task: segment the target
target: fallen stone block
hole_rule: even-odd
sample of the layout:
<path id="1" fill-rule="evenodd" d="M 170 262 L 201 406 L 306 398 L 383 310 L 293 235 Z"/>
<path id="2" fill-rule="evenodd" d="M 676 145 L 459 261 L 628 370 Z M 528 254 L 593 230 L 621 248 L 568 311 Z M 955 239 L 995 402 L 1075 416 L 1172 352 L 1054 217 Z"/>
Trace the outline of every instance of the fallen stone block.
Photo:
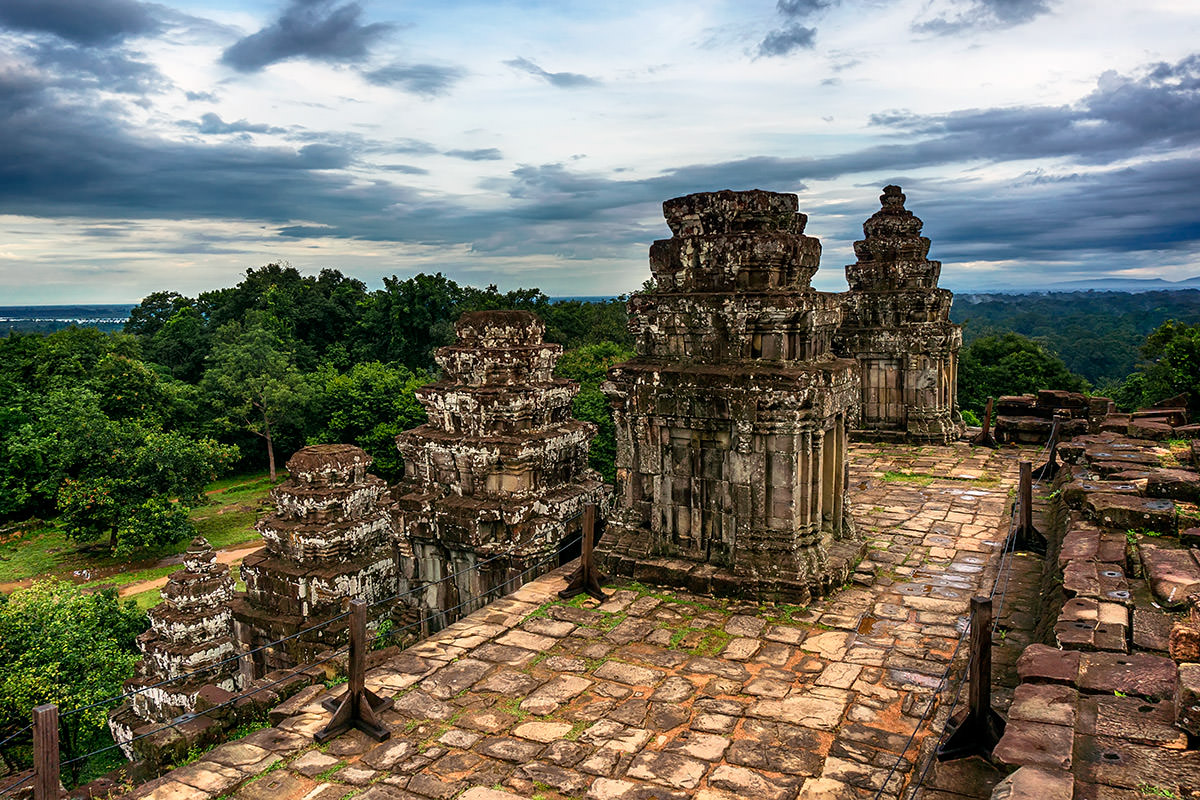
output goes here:
<path id="1" fill-rule="evenodd" d="M 1125 494 L 1137 495 L 1142 492 L 1137 484 L 1126 480 L 1093 480 L 1085 478 L 1077 478 L 1061 486 L 1062 497 L 1068 506 L 1074 509 L 1079 509 L 1083 508 L 1088 495 L 1094 493 Z"/>
<path id="2" fill-rule="evenodd" d="M 1015 766 L 1034 766 L 1055 769 L 1071 769 L 1074 732 L 1072 727 L 1016 719 L 1008 721 L 1004 734 L 992 752 L 992 757 L 999 762 Z"/>
<path id="3" fill-rule="evenodd" d="M 992 791 L 991 800 L 1071 800 L 1075 795 L 1075 781 L 1069 770 L 1030 766 L 1022 766 L 999 783 Z"/>
<path id="4" fill-rule="evenodd" d="M 1073 727 L 1076 719 L 1076 705 L 1079 699 L 1078 691 L 1071 687 L 1058 684 L 1045 684 L 1023 683 L 1014 690 L 1013 699 L 1008 715 L 1009 720 L 1020 720 Z"/>
<path id="5" fill-rule="evenodd" d="M 1163 652 L 1168 651 L 1171 631 L 1177 616 L 1149 608 L 1134 608 L 1133 613 L 1133 645 L 1139 649 Z"/>
<path id="6" fill-rule="evenodd" d="M 1178 727 L 1194 736 L 1200 736 L 1200 663 L 1185 663 L 1179 665 L 1177 692 L 1174 698 L 1175 722 Z"/>
<path id="7" fill-rule="evenodd" d="M 1087 496 L 1084 507 L 1091 518 L 1105 526 L 1121 530 L 1146 530 L 1172 534 L 1176 533 L 1176 515 L 1174 502 L 1168 499 L 1148 498 L 1122 494 L 1102 493 L 1092 493 Z"/>
<path id="8" fill-rule="evenodd" d="M 1168 652 L 1172 659 L 1182 662 L 1189 661 L 1200 661 L 1200 626 L 1188 620 L 1177 621 L 1172 627 L 1168 639 Z"/>
<path id="9" fill-rule="evenodd" d="M 1175 726 L 1175 704 L 1171 701 L 1149 702 L 1141 698 L 1104 695 L 1082 695 L 1079 700 L 1077 712 L 1076 732 L 1090 736 L 1101 736 L 1156 747 L 1185 751 L 1188 745 L 1187 735 Z"/>
<path id="10" fill-rule="evenodd" d="M 1200 473 L 1182 469 L 1160 468 L 1151 470 L 1147 480 L 1146 494 L 1151 497 L 1166 498 L 1188 502 L 1200 502 Z"/>
<path id="11" fill-rule="evenodd" d="M 1139 537 L 1138 547 L 1143 567 L 1153 592 L 1160 603 L 1168 607 L 1178 607 L 1186 605 L 1188 596 L 1200 591 L 1200 560 L 1196 558 L 1197 551 L 1164 547 L 1148 537 Z"/>
<path id="12" fill-rule="evenodd" d="M 1022 682 L 1049 682 L 1075 684 L 1079 673 L 1081 652 L 1073 651 L 1065 651 L 1038 643 L 1026 647 L 1017 661 L 1017 672 Z"/>
<path id="13" fill-rule="evenodd" d="M 1132 419 L 1125 431 L 1129 437 L 1158 441 L 1169 439 L 1175 436 L 1174 428 L 1165 422 L 1146 419 Z"/>
<path id="14" fill-rule="evenodd" d="M 1106 693 L 1120 692 L 1127 695 L 1136 695 L 1154 701 L 1164 700 L 1173 696 L 1176 688 L 1176 663 L 1168 658 L 1146 654 L 1126 654 L 1095 652 L 1084 652 L 1080 657 L 1077 685 L 1081 690 Z"/>

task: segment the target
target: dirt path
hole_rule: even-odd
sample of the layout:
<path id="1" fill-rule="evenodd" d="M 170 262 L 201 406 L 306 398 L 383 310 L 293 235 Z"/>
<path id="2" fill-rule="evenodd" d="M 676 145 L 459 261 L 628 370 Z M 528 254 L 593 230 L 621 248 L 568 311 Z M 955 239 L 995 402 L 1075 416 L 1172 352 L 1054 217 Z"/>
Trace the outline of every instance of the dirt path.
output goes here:
<path id="1" fill-rule="evenodd" d="M 263 546 L 261 541 L 252 541 L 215 551 L 217 563 L 233 565 L 241 562 L 244 557 L 260 550 Z M 122 598 L 131 596 L 154 589 L 161 589 L 167 582 L 167 575 L 158 578 L 126 584 L 120 587 L 118 594 Z"/>

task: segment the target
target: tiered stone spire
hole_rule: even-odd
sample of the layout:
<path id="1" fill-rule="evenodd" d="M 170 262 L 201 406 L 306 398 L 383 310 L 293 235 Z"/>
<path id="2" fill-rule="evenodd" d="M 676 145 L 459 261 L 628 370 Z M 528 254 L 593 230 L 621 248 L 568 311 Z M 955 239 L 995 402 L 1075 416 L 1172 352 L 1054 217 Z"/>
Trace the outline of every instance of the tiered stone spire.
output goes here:
<path id="1" fill-rule="evenodd" d="M 396 591 L 395 563 L 392 551 L 392 525 L 386 502 L 384 481 L 366 473 L 373 460 L 361 448 L 344 444 L 308 446 L 296 452 L 287 463 L 289 479 L 271 491 L 276 510 L 255 525 L 265 541 L 265 549 L 244 558 L 241 570 L 247 589 L 232 601 L 239 642 L 248 649 L 288 636 L 339 614 L 350 599 L 360 598 L 372 602 L 388 597 Z M 323 649 L 344 639 L 345 624 L 340 622 L 255 654 L 255 671 L 259 673 L 312 660 Z M 377 606 L 371 612 L 379 617 L 388 610 Z"/>
<path id="2" fill-rule="evenodd" d="M 674 237 L 653 243 L 649 258 L 657 289 L 633 296 L 629 303 L 630 327 L 636 336 L 636 358 L 610 370 L 605 390 L 616 408 L 618 499 L 599 553 L 610 572 L 701 592 L 802 602 L 844 580 L 860 549 L 843 498 L 846 463 L 846 416 L 857 394 L 855 363 L 832 356 L 829 342 L 841 318 L 836 296 L 813 290 L 808 284 L 819 266 L 820 241 L 803 235 L 806 219 L 795 195 L 758 191 L 693 194 L 664 202 L 664 214 Z"/>
<path id="3" fill-rule="evenodd" d="M 865 239 L 854 243 L 858 262 L 845 268 L 850 291 L 843 294 L 843 322 L 833 342 L 837 354 L 858 359 L 861 377 L 861 395 L 854 421 L 855 430 L 870 437 L 948 443 L 963 432 L 956 399 L 958 353 L 962 343 L 961 327 L 948 322 L 953 293 L 937 287 L 942 263 L 927 259 L 931 241 L 920 235 L 923 222 L 904 207 L 905 197 L 899 186 L 885 186 L 881 198 L 882 208 L 863 224 Z"/>
<path id="4" fill-rule="evenodd" d="M 184 554 L 183 569 L 171 574 L 161 592 L 163 602 L 149 610 L 150 628 L 138 637 L 137 644 L 143 655 L 137 666 L 135 676 L 125 683 L 126 692 L 136 692 L 130 702 L 116 709 L 110 717 L 110 726 L 118 743 L 128 742 L 139 728 L 173 720 L 194 710 L 197 693 L 206 685 L 215 685 L 227 691 L 235 691 L 243 685 L 236 660 L 219 663 L 236 655 L 230 606 L 234 585 L 228 565 L 217 563 L 215 553 L 205 538 L 197 537 Z M 171 681 L 198 670 L 205 670 L 192 677 Z"/>
<path id="5" fill-rule="evenodd" d="M 599 475 L 586 464 L 594 425 L 571 418 L 570 407 L 579 387 L 573 382 L 552 376 L 562 346 L 543 342 L 544 324 L 535 314 L 519 311 L 482 311 L 463 314 L 456 326 L 457 344 L 440 349 L 435 358 L 444 371 L 441 381 L 417 389 L 416 396 L 427 411 L 428 423 L 401 434 L 396 440 L 405 462 L 405 476 L 394 489 L 402 552 L 409 557 L 401 579 L 427 588 L 418 602 L 426 612 L 442 612 L 464 603 L 464 608 L 434 617 L 435 628 L 483 603 L 494 591 L 515 589 L 519 582 L 506 583 L 555 552 L 559 545 L 580 530 L 582 506 L 601 501 L 607 491 Z M 477 563 L 503 553 L 504 557 L 469 570 Z M 449 582 L 445 577 L 460 570 L 465 572 Z"/>

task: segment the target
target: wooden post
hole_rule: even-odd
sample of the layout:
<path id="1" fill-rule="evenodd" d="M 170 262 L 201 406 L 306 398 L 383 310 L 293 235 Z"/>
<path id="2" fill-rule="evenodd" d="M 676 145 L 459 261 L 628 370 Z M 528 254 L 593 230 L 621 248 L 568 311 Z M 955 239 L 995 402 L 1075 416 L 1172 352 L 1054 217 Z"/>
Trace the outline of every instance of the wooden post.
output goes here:
<path id="1" fill-rule="evenodd" d="M 33 710 L 33 748 L 35 776 L 33 790 L 34 800 L 58 800 L 61 796 L 59 734 L 59 714 L 57 706 L 53 704 L 37 705 Z"/>
<path id="2" fill-rule="evenodd" d="M 1033 471 L 1033 477 L 1039 481 L 1053 479 L 1057 473 L 1060 467 L 1056 460 L 1057 448 L 1059 444 L 1059 430 L 1061 420 L 1056 417 L 1053 422 L 1051 434 L 1049 442 L 1049 456 L 1047 462 Z"/>
<path id="3" fill-rule="evenodd" d="M 315 734 L 316 741 L 322 743 L 356 727 L 379 743 L 390 738 L 390 732 L 381 723 L 377 715 L 393 706 L 392 698 L 382 698 L 365 688 L 365 675 L 368 646 L 366 638 L 366 616 L 368 604 L 363 599 L 355 599 L 350 602 L 349 645 L 349 672 L 347 689 L 340 699 L 329 698 L 321 705 L 335 713 L 327 725 Z"/>
<path id="4" fill-rule="evenodd" d="M 982 431 L 970 440 L 970 444 L 988 447 L 994 449 L 999 446 L 991 432 L 991 421 L 993 406 L 993 398 L 989 396 L 982 420 Z"/>
<path id="5" fill-rule="evenodd" d="M 968 706 L 947 723 L 947 728 L 953 732 L 937 750 L 937 760 L 943 761 L 979 755 L 987 759 L 1004 733 L 1005 722 L 991 707 L 992 600 L 987 597 L 976 596 L 971 599 Z"/>
<path id="6" fill-rule="evenodd" d="M 607 600 L 607 596 L 601 588 L 601 583 L 606 579 L 595 566 L 594 555 L 594 538 L 597 508 L 595 504 L 587 504 L 584 509 L 582 547 L 579 566 L 568 580 L 567 586 L 557 594 L 562 599 L 569 599 L 583 593 L 601 601 Z"/>
<path id="7" fill-rule="evenodd" d="M 1015 549 L 1038 553 L 1044 555 L 1046 551 L 1046 543 L 1044 537 L 1033 525 L 1032 510 L 1032 475 L 1031 462 L 1021 461 L 1019 465 L 1019 494 L 1018 498 L 1020 521 L 1014 534 L 1015 538 Z"/>

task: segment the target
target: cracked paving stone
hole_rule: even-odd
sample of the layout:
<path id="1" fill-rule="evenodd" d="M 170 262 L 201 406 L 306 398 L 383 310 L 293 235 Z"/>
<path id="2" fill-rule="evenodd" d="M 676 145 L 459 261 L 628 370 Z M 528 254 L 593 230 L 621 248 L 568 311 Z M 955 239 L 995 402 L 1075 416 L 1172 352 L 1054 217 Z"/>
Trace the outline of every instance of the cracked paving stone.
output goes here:
<path id="1" fill-rule="evenodd" d="M 707 771 L 708 765 L 700 760 L 675 753 L 646 751 L 636 755 L 626 773 L 626 777 L 654 782 L 680 789 L 695 789 Z"/>

